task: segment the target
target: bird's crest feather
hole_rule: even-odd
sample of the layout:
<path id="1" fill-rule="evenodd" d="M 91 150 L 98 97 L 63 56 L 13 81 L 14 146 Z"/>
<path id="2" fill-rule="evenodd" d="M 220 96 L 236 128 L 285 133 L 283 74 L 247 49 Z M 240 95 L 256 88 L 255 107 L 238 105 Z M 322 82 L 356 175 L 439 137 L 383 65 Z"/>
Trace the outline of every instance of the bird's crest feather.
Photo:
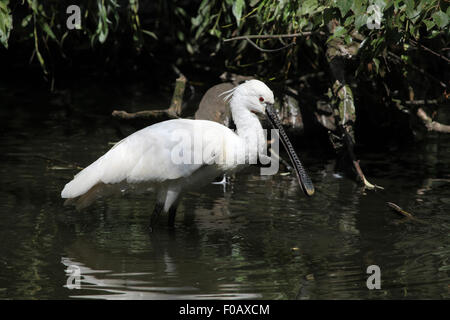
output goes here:
<path id="1" fill-rule="evenodd" d="M 231 99 L 237 87 L 235 87 L 231 89 L 223 92 L 224 93 L 219 94 L 219 97 L 224 95 L 226 96 L 222 99 L 226 102 L 229 102 Z"/>

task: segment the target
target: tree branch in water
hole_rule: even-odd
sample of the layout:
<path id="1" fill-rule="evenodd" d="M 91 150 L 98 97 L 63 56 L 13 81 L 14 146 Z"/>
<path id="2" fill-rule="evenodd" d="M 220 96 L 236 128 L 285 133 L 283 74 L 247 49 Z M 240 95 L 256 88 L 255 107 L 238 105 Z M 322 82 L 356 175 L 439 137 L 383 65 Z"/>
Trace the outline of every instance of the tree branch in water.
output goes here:
<path id="1" fill-rule="evenodd" d="M 429 131 L 432 131 L 446 133 L 450 133 L 450 125 L 445 125 L 432 120 L 421 107 L 417 111 L 417 116 L 422 120 Z"/>
<path id="2" fill-rule="evenodd" d="M 133 113 L 129 113 L 125 111 L 119 110 L 114 110 L 111 115 L 118 118 L 129 120 L 130 119 L 144 119 L 155 118 L 163 116 L 174 119 L 179 118 L 181 114 L 182 110 L 182 102 L 187 80 L 184 75 L 180 75 L 176 80 L 175 87 L 172 98 L 170 106 L 168 109 L 152 110 L 146 110 Z"/>

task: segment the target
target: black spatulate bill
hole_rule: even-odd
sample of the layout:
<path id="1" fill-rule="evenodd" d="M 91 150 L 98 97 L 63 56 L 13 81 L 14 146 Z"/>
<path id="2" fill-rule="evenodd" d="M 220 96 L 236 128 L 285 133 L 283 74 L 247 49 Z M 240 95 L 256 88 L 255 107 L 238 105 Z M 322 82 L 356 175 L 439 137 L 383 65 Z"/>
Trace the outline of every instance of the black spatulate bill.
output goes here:
<path id="1" fill-rule="evenodd" d="M 266 114 L 272 126 L 279 131 L 279 135 L 281 139 L 282 143 L 288 154 L 292 164 L 295 170 L 298 181 L 304 193 L 308 196 L 312 196 L 314 193 L 314 186 L 310 178 L 307 174 L 298 157 L 287 135 L 282 126 L 281 122 L 276 114 L 273 109 L 271 105 L 266 105 Z"/>

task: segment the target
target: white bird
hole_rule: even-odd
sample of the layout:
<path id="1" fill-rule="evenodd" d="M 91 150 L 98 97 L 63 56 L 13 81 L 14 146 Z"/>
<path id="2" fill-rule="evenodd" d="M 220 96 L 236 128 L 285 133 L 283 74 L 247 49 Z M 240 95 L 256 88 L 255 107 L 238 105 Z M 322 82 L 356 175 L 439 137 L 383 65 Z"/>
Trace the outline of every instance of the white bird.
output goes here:
<path id="1" fill-rule="evenodd" d="M 87 206 L 99 197 L 126 190 L 150 190 L 156 192 L 157 200 L 150 222 L 150 229 L 154 226 L 161 212 L 168 213 L 168 226 L 173 226 L 178 203 L 183 192 L 213 181 L 216 177 L 233 172 L 250 163 L 256 163 L 258 156 L 262 156 L 266 146 L 266 139 L 257 113 L 266 114 L 274 127 L 278 128 L 282 141 L 294 166 L 297 177 L 304 192 L 309 196 L 315 192 L 311 181 L 304 170 L 277 117 L 271 108 L 274 102 L 273 92 L 260 80 L 249 80 L 227 92 L 232 116 L 237 129 L 236 133 L 230 129 L 216 122 L 205 120 L 178 119 L 161 122 L 137 131 L 119 142 L 100 158 L 76 175 L 73 180 L 66 184 L 60 196 L 68 199 L 67 203 L 75 203 L 79 209 Z"/>

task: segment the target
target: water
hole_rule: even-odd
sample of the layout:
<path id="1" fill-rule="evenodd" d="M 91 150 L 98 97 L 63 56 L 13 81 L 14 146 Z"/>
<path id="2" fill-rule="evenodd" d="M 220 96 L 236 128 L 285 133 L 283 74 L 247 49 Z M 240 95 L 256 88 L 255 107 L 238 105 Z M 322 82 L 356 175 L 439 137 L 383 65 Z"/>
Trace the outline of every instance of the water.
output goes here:
<path id="1" fill-rule="evenodd" d="M 175 230 L 168 230 L 163 219 L 155 233 L 149 234 L 147 228 L 154 201 L 152 195 L 137 195 L 102 201 L 82 213 L 64 206 L 59 192 L 76 172 L 68 163 L 85 166 L 96 159 L 125 134 L 132 132 L 132 127 L 119 123 L 108 116 L 110 110 L 123 106 L 129 109 L 167 104 L 168 97 L 144 94 L 146 88 L 129 86 L 112 89 L 93 85 L 56 99 L 38 91 L 0 88 L 2 120 L 0 186 L 0 298 L 5 299 L 287 299 L 407 299 L 450 298 L 450 203 L 449 180 L 450 141 L 446 135 L 431 136 L 429 143 L 390 153 L 361 154 L 361 164 L 370 182 L 383 186 L 385 191 L 364 191 L 355 183 L 334 173 L 332 161 L 302 149 L 301 157 L 316 186 L 316 195 L 305 199 L 291 175 L 259 176 L 259 168 L 249 168 L 237 175 L 225 189 L 220 185 L 209 185 L 200 192 L 186 194 L 179 205 Z M 368 290 L 366 268 L 377 264 L 381 270 L 381 290 Z M 65 270 L 71 266 L 79 266 L 81 274 L 81 288 L 70 290 L 66 285 L 68 277 Z M 420 223 L 400 218 L 385 205 L 387 201 L 394 202 L 424 222 Z"/>

